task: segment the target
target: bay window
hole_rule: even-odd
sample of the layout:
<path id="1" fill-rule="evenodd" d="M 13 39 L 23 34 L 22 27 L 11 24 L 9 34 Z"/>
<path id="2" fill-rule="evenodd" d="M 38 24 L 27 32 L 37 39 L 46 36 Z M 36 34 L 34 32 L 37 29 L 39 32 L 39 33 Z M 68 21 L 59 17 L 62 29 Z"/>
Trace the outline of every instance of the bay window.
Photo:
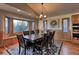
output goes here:
<path id="1" fill-rule="evenodd" d="M 35 22 L 33 20 L 32 25 L 32 30 L 34 30 Z"/>
<path id="2" fill-rule="evenodd" d="M 27 21 L 18 20 L 14 19 L 13 22 L 14 28 L 14 32 L 19 32 L 28 31 L 29 29 L 29 22 Z"/>
<path id="3" fill-rule="evenodd" d="M 5 33 L 8 34 L 8 17 L 6 17 L 5 20 Z"/>

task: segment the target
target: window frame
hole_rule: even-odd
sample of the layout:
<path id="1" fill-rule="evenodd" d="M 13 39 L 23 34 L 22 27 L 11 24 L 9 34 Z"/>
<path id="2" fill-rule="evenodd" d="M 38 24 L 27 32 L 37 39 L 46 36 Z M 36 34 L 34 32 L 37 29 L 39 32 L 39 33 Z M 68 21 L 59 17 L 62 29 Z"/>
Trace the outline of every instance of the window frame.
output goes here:
<path id="1" fill-rule="evenodd" d="M 10 19 L 6 16 L 4 18 L 4 28 L 5 32 L 4 30 L 5 34 L 9 34 L 9 24 L 9 20 L 8 22 L 8 29 L 7 29 L 6 28 L 6 18 L 8 18 L 8 20 Z M 7 30 L 8 31 L 7 33 L 6 30 Z"/>
<path id="2" fill-rule="evenodd" d="M 66 33 L 69 32 L 69 19 L 71 18 L 63 18 L 62 21 L 62 32 Z M 68 26 L 67 24 L 67 32 L 64 32 L 64 28 L 63 30 L 64 26 L 63 24 L 65 19 L 66 21 L 67 19 L 68 24 L 67 22 Z"/>
<path id="3" fill-rule="evenodd" d="M 13 19 L 13 33 L 19 33 L 19 32 L 16 32 L 14 31 L 14 20 L 18 20 L 23 22 L 23 21 L 27 21 L 28 22 L 28 31 L 29 31 L 29 21 L 28 20 L 19 20 L 19 19 Z M 20 32 L 23 32 L 23 31 L 20 31 Z M 25 31 L 25 30 L 24 30 Z"/>
<path id="4" fill-rule="evenodd" d="M 33 30 L 31 29 L 33 32 L 35 30 L 35 21 L 34 21 L 30 22 L 33 23 L 34 22 L 34 29 Z M 31 26 L 32 28 L 32 23 Z"/>

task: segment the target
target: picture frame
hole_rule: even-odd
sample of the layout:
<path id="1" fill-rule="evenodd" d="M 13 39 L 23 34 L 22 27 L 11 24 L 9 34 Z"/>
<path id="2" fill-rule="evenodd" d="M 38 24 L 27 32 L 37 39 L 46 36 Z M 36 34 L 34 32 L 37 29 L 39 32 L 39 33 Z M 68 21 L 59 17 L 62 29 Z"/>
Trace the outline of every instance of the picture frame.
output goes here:
<path id="1" fill-rule="evenodd" d="M 52 20 L 50 23 L 50 27 L 53 28 L 59 28 L 60 26 L 60 19 L 56 19 L 58 20 Z"/>

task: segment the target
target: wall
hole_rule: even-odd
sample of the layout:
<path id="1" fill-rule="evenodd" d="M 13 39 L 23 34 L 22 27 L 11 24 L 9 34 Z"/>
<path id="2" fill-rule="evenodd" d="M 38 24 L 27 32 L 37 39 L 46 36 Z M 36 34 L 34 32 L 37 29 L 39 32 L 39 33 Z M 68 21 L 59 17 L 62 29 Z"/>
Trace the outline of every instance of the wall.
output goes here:
<path id="1" fill-rule="evenodd" d="M 25 18 L 30 19 L 32 18 L 27 16 L 21 15 L 21 14 L 17 12 L 18 13 L 9 12 L 2 10 L 0 10 L 0 15 L 12 17 L 16 17 L 21 19 L 25 19 Z"/>
<path id="2" fill-rule="evenodd" d="M 51 17 L 47 18 L 48 25 L 48 29 L 52 31 L 55 30 L 56 31 L 55 35 L 55 39 L 59 40 L 68 39 L 68 40 L 73 38 L 71 37 L 72 35 L 71 31 L 72 33 L 72 21 L 71 16 L 77 14 L 79 14 L 79 12 L 75 12 L 75 13 L 66 14 L 58 16 Z M 64 18 L 70 18 L 69 22 L 70 20 L 69 27 L 69 31 L 67 36 L 63 35 L 66 34 L 62 32 L 62 19 Z M 50 27 L 50 22 L 53 20 L 59 20 L 59 27 L 53 28 Z"/>
<path id="3" fill-rule="evenodd" d="M 30 19 L 28 16 L 28 18 L 20 14 L 17 14 L 13 13 L 0 10 L 0 33 L 2 33 L 3 37 L 1 35 L 2 39 L 6 39 L 11 36 L 9 36 L 9 35 L 5 33 L 5 22 L 4 24 L 5 20 L 4 21 L 5 17 L 5 16 L 14 17 L 18 18 L 22 20 L 22 19 L 30 21 L 34 20 L 30 17 Z M 9 28 L 9 32 L 11 35 L 13 31 L 12 27 L 13 27 L 12 23 L 12 19 L 9 20 L 10 25 L 8 26 L 10 26 Z M 36 21 L 37 23 L 37 19 L 35 19 L 35 22 L 37 25 Z M 36 27 L 38 26 L 35 26 L 35 31 L 37 28 Z M 31 23 L 30 26 L 28 27 L 31 27 Z M 30 29 L 31 31 L 31 28 Z"/>
<path id="4" fill-rule="evenodd" d="M 4 26 L 3 28 L 4 25 L 4 22 L 3 17 L 4 16 L 0 15 L 0 47 L 3 47 L 3 36 L 4 32 L 3 34 L 4 28 L 3 30 Z"/>

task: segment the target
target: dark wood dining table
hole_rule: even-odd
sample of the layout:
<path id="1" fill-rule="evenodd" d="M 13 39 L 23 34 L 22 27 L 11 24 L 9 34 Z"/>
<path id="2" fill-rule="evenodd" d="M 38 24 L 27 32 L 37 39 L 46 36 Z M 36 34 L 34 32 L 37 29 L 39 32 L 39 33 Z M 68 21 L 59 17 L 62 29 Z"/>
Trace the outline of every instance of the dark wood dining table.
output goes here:
<path id="1" fill-rule="evenodd" d="M 42 38 L 44 36 L 41 34 L 32 34 L 28 35 L 24 35 L 23 37 L 29 39 L 33 44 L 34 42 L 34 41 Z"/>
<path id="2" fill-rule="evenodd" d="M 43 36 L 42 34 L 33 34 L 29 35 L 24 35 L 23 37 L 30 40 L 33 44 L 33 52 L 35 52 L 35 41 L 40 39 L 44 37 Z"/>

